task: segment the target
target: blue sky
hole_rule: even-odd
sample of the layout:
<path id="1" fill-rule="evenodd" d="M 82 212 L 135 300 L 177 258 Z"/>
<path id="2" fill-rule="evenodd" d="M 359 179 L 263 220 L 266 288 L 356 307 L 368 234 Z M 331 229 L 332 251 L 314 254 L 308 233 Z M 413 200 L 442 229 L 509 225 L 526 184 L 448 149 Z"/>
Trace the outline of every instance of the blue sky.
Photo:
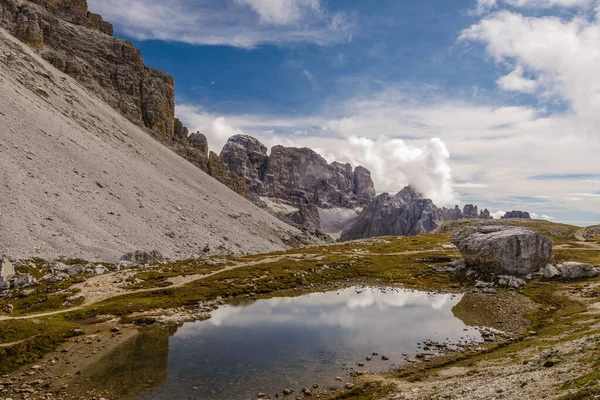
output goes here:
<path id="1" fill-rule="evenodd" d="M 89 0 L 91 9 L 115 24 L 117 36 L 129 39 L 142 51 L 147 65 L 170 72 L 176 80 L 177 114 L 190 128 L 204 132 L 217 152 L 231 134 L 246 133 L 257 137 L 269 146 L 280 144 L 312 147 L 328 159 L 361 164 L 372 170 L 377 190 L 393 192 L 410 183 L 440 204 L 475 202 L 494 211 L 525 209 L 541 217 L 581 224 L 600 222 L 600 133 L 600 54 L 597 43 L 600 37 L 599 0 L 376 0 Z"/>

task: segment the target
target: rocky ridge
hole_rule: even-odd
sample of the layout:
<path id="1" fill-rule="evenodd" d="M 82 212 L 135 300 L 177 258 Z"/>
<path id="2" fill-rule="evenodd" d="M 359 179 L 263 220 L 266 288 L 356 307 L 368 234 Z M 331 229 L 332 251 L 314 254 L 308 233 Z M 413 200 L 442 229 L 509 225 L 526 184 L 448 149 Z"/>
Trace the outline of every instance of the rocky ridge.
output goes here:
<path id="1" fill-rule="evenodd" d="M 531 216 L 528 212 L 518 211 L 510 211 L 512 212 L 508 212 L 501 218 L 504 219 L 524 219 L 531 220 Z"/>
<path id="2" fill-rule="evenodd" d="M 207 138 L 199 133 L 190 134 L 180 121 L 175 118 L 174 80 L 169 74 L 145 65 L 141 52 L 128 41 L 113 37 L 113 26 L 99 15 L 89 11 L 86 0 L 0 0 L 0 24 L 14 36 L 30 46 L 56 68 L 74 78 L 85 87 L 136 125 L 146 128 L 152 136 L 201 169 L 244 197 L 246 189 L 241 179 L 227 170 L 217 157 L 209 160 Z"/>
<path id="3" fill-rule="evenodd" d="M 345 241 L 382 236 L 413 236 L 433 231 L 440 225 L 443 219 L 443 212 L 434 205 L 432 201 L 424 198 L 411 187 L 407 187 L 394 196 L 385 193 L 379 196 L 368 205 L 347 229 L 342 232 L 340 240 Z"/>
<path id="4" fill-rule="evenodd" d="M 400 191 L 395 197 L 386 193 L 379 196 L 370 203 L 346 228 L 342 233 L 340 240 L 345 241 L 381 236 L 412 236 L 432 232 L 442 225 L 443 221 L 448 221 L 468 219 L 477 219 L 488 220 L 492 219 L 488 209 L 479 211 L 478 207 L 473 205 L 467 205 L 461 210 L 457 204 L 454 209 L 439 208 L 430 200 L 425 198 L 409 186 Z"/>
<path id="5" fill-rule="evenodd" d="M 360 166 L 353 170 L 352 165 L 335 162 L 330 164 L 321 156 L 311 149 L 276 146 L 272 148 L 270 156 L 267 152 L 267 147 L 251 136 L 239 135 L 230 138 L 221 153 L 220 158 L 231 171 L 242 177 L 248 190 L 256 201 L 258 196 L 278 199 L 294 207 L 314 205 L 320 208 L 342 207 L 347 208 L 361 207 L 369 203 L 375 196 L 374 185 L 368 170 Z"/>

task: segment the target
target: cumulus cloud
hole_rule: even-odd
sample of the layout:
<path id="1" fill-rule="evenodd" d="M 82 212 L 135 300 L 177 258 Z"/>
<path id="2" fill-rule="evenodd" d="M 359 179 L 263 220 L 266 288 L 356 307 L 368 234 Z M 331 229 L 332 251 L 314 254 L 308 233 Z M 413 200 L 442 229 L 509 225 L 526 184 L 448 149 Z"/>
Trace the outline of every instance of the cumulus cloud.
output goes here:
<path id="1" fill-rule="evenodd" d="M 450 154 L 444 142 L 438 138 L 433 138 L 421 147 L 410 145 L 401 139 L 393 139 L 382 137 L 375 140 L 370 138 L 353 136 L 346 139 L 345 146 L 330 149 L 329 159 L 336 159 L 356 165 L 362 165 L 370 169 L 379 187 L 390 188 L 400 188 L 410 184 L 420 193 L 440 205 L 448 205 L 455 204 L 457 200 L 452 185 L 452 172 L 448 162 Z"/>
<path id="2" fill-rule="evenodd" d="M 534 93 L 538 83 L 534 80 L 528 79 L 523 76 L 523 67 L 517 67 L 513 72 L 498 79 L 497 83 L 500 88 L 507 91 L 513 91 L 527 93 Z"/>
<path id="3" fill-rule="evenodd" d="M 370 170 L 378 190 L 395 192 L 411 184 L 416 190 L 440 205 L 451 205 L 457 201 L 452 182 L 452 172 L 448 163 L 450 154 L 444 142 L 437 137 L 416 145 L 410 144 L 403 140 L 383 136 L 374 139 L 363 136 L 347 136 L 341 131 L 336 131 L 334 136 L 324 138 L 314 133 L 310 137 L 302 127 L 303 122 L 311 125 L 320 124 L 322 128 L 321 133 L 326 131 L 332 135 L 331 127 L 334 123 L 330 121 L 307 118 L 307 121 L 278 120 L 270 117 L 242 116 L 225 117 L 209 113 L 200 108 L 188 105 L 178 105 L 177 110 L 178 117 L 193 130 L 201 131 L 208 137 L 210 147 L 218 153 L 230 136 L 237 134 L 249 134 L 256 137 L 269 147 L 279 145 L 303 147 L 308 146 L 314 149 L 329 161 L 348 162 L 355 166 L 362 165 Z M 297 131 L 291 137 L 276 134 L 289 129 Z M 304 134 L 298 135 L 298 130 Z"/>
<path id="4" fill-rule="evenodd" d="M 322 5 L 320 0 L 243 0 L 227 1 L 205 0 L 173 0 L 166 2 L 159 0 L 87 0 L 91 10 L 100 14 L 113 23 L 122 34 L 140 40 L 160 40 L 181 42 L 200 45 L 225 45 L 246 48 L 252 48 L 263 44 L 284 45 L 292 43 L 309 43 L 326 46 L 351 40 L 354 25 L 352 17 L 343 13 L 331 13 Z"/>
<path id="5" fill-rule="evenodd" d="M 600 22 L 597 17 L 584 18 L 577 16 L 568 21 L 558 17 L 529 17 L 513 12 L 503 10 L 493 14 L 462 32 L 460 39 L 464 41 L 476 41 L 484 44 L 489 54 L 499 61 L 511 62 L 526 68 L 544 90 L 542 100 L 558 100 L 566 102 L 577 115 L 582 124 L 578 129 L 586 129 L 595 133 L 599 118 L 598 110 L 600 106 L 600 82 L 597 78 L 600 66 Z M 529 83 L 523 81 L 517 69 L 517 74 L 506 81 L 522 88 L 534 89 L 533 82 Z"/>
<path id="6" fill-rule="evenodd" d="M 499 211 L 491 213 L 490 214 L 493 219 L 502 219 L 506 213 L 505 211 Z"/>

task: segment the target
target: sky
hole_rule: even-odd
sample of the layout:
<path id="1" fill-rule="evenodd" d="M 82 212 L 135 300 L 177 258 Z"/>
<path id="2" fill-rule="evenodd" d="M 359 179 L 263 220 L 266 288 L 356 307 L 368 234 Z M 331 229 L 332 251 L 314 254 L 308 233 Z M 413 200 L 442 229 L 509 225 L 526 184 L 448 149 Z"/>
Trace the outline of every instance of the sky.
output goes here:
<path id="1" fill-rule="evenodd" d="M 278 144 L 313 148 L 328 160 L 363 165 L 371 170 L 377 191 L 395 193 L 409 183 L 440 206 L 474 203 L 499 215 L 510 210 L 527 210 L 538 218 L 581 225 L 600 224 L 600 0 L 132 0 L 88 0 L 90 9 L 114 24 L 117 36 L 130 40 L 142 51 L 146 64 L 173 74 L 176 84 L 176 114 L 191 130 L 205 133 L 212 149 L 218 152 L 232 134 L 251 134 L 270 147 Z"/>

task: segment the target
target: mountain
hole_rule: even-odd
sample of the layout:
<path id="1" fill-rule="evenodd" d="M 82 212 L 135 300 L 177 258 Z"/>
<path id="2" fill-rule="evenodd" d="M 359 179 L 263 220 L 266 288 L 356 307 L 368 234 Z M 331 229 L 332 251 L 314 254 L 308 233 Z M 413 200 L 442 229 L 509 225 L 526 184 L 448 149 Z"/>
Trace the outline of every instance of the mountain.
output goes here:
<path id="1" fill-rule="evenodd" d="M 394 196 L 384 193 L 373 200 L 346 228 L 341 234 L 340 240 L 344 241 L 383 236 L 412 236 L 431 232 L 435 230 L 445 221 L 468 219 L 491 219 L 490 212 L 486 209 L 479 212 L 477 206 L 468 204 L 461 210 L 457 204 L 454 209 L 439 208 L 430 200 L 417 193 L 412 187 L 408 186 Z"/>
<path id="2" fill-rule="evenodd" d="M 219 156 L 231 172 L 242 178 L 248 191 L 248 198 L 271 211 L 287 222 L 292 220 L 318 228 L 329 227 L 336 225 L 343 225 L 348 219 L 356 216 L 355 210 L 359 210 L 371 202 L 376 194 L 370 172 L 362 166 L 354 168 L 349 164 L 334 162 L 330 164 L 321 156 L 311 149 L 279 146 L 273 147 L 269 156 L 267 147 L 253 137 L 245 135 L 238 135 L 230 138 Z M 326 225 L 321 224 L 321 216 L 331 221 Z M 350 213 L 338 211 L 341 209 L 350 210 Z"/>
<path id="3" fill-rule="evenodd" d="M 75 41 L 88 37 L 105 36 L 103 45 L 124 61 L 138 54 L 103 31 L 95 30 L 99 19 L 91 14 L 84 18 L 82 1 L 71 1 L 71 11 L 83 11 L 74 21 L 93 25 L 73 25 L 68 22 L 58 22 L 40 5 L 26 2 L 18 8 L 13 1 L 1 0 L 0 22 L 31 45 L 42 44 L 34 40 L 43 32 L 43 47 L 33 50 L 0 29 L 0 160 L 3 194 L 0 198 L 0 252 L 16 258 L 36 256 L 48 258 L 63 256 L 93 260 L 115 260 L 126 252 L 138 249 L 157 249 L 170 258 L 182 258 L 205 253 L 248 253 L 267 252 L 307 242 L 300 232 L 260 209 L 212 178 L 149 135 L 146 129 L 151 125 L 157 134 L 168 133 L 169 109 L 153 95 L 145 95 L 145 85 L 153 86 L 164 77 L 140 66 L 131 94 L 122 94 L 115 87 L 126 78 L 108 72 L 103 87 L 89 90 L 102 75 L 90 64 L 81 68 L 82 80 L 76 81 L 47 62 L 48 54 L 63 53 L 49 46 L 56 41 Z M 126 118 L 114 109 L 115 104 L 98 93 L 102 90 L 125 108 L 128 99 L 140 109 L 139 121 L 135 110 Z M 134 64 L 127 64 L 121 71 L 115 61 L 114 67 L 128 76 Z M 201 138 L 192 138 L 200 153 L 205 154 Z M 11 27 L 8 17 L 24 21 Z M 58 23 L 63 27 L 59 30 L 47 23 Z M 157 106 L 157 112 L 149 112 L 152 103 Z M 94 42 L 89 42 L 90 52 L 94 54 Z M 65 61 L 76 62 L 75 58 L 65 57 Z M 108 25 L 100 24 L 100 28 L 108 31 Z M 73 48 L 84 45 L 74 42 Z"/>
<path id="4" fill-rule="evenodd" d="M 229 172 L 216 154 L 209 155 L 205 136 L 198 132 L 191 134 L 175 116 L 174 80 L 168 73 L 145 66 L 141 52 L 128 41 L 113 37 L 113 26 L 99 15 L 89 12 L 86 0 L 0 0 L 0 26 L 33 49 L 56 68 L 72 77 L 100 99 L 118 111 L 130 121 L 143 128 L 156 139 L 201 169 L 243 196 L 247 193 L 243 181 L 236 175 Z"/>
<path id="5" fill-rule="evenodd" d="M 443 222 L 442 211 L 434 205 L 432 201 L 421 196 L 411 187 L 407 187 L 394 196 L 385 193 L 379 196 L 371 202 L 353 222 L 349 227 L 342 232 L 340 240 L 344 241 L 383 236 L 412 236 L 433 231 Z"/>

